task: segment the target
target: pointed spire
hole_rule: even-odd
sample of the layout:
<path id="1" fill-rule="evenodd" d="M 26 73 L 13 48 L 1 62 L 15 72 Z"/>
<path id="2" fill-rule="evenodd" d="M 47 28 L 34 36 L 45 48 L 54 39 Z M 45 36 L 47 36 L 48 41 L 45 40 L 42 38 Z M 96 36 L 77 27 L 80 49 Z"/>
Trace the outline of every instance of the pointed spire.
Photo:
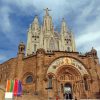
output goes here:
<path id="1" fill-rule="evenodd" d="M 34 24 L 37 23 L 38 24 L 39 23 L 38 20 L 38 16 L 36 15 L 33 22 Z"/>
<path id="2" fill-rule="evenodd" d="M 97 52 L 95 48 L 94 50 L 94 47 L 92 47 L 91 52 Z"/>
<path id="3" fill-rule="evenodd" d="M 72 51 L 76 52 L 74 51 L 76 51 L 76 47 L 74 35 L 71 29 L 70 31 L 72 42 Z"/>
<path id="4" fill-rule="evenodd" d="M 94 48 L 95 47 L 92 47 L 92 51 Z"/>
<path id="5" fill-rule="evenodd" d="M 32 24 L 32 30 L 39 30 L 39 25 L 38 16 L 36 15 Z"/>
<path id="6" fill-rule="evenodd" d="M 31 33 L 31 31 L 32 25 L 30 23 L 29 28 L 28 30 L 27 28 L 27 33 Z"/>
<path id="7" fill-rule="evenodd" d="M 52 22 L 52 18 L 53 17 L 49 16 L 49 11 L 52 11 L 47 8 L 45 10 L 44 8 L 46 15 L 45 13 L 43 24 L 45 34 L 47 32 L 53 31 L 52 30 L 52 24 L 53 26 Z"/>
<path id="8" fill-rule="evenodd" d="M 65 19 L 63 17 L 62 22 L 61 29 L 61 33 L 66 33 L 67 31 L 67 27 Z"/>
<path id="9" fill-rule="evenodd" d="M 43 32 L 43 28 L 41 24 L 41 31 L 40 29 L 41 33 Z"/>
<path id="10" fill-rule="evenodd" d="M 54 34 L 54 26 L 52 24 L 52 31 Z"/>
<path id="11" fill-rule="evenodd" d="M 62 22 L 63 26 L 66 26 L 66 22 L 64 18 L 63 17 Z"/>

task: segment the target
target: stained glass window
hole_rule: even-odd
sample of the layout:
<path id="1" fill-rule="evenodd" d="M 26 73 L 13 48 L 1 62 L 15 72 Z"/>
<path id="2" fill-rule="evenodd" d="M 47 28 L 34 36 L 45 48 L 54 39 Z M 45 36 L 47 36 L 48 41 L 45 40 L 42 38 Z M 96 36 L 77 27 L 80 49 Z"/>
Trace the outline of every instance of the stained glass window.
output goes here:
<path id="1" fill-rule="evenodd" d="M 32 83 L 33 81 L 33 77 L 32 76 L 28 76 L 26 79 L 26 83 Z"/>

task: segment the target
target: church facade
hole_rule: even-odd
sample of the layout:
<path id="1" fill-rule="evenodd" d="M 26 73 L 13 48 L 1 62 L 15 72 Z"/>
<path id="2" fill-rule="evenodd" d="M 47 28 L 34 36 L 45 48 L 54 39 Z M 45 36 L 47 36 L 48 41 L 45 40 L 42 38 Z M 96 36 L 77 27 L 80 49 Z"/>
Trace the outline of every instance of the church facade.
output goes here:
<path id="1" fill-rule="evenodd" d="M 29 55 L 33 53 L 36 53 L 37 49 L 42 48 L 47 52 L 52 51 L 75 51 L 75 43 L 73 35 L 71 31 L 69 31 L 65 21 L 64 18 L 62 19 L 61 32 L 59 33 L 55 31 L 54 30 L 54 26 L 52 22 L 52 18 L 49 14 L 49 9 L 45 9 L 46 11 L 45 15 L 43 19 L 43 25 L 39 26 L 41 25 L 39 25 L 38 16 L 35 16 L 33 23 L 30 26 L 28 32 L 27 46 L 26 51 L 26 55 Z"/>
<path id="2" fill-rule="evenodd" d="M 23 94 L 28 93 L 26 94 L 31 94 L 35 96 L 37 96 L 38 100 L 44 100 L 51 99 L 53 100 L 57 98 L 64 99 L 72 99 L 72 98 L 77 100 L 80 99 L 100 99 L 100 67 L 99 60 L 97 56 L 97 51 L 93 48 L 88 52 L 84 54 L 80 54 L 80 53 L 76 51 L 75 42 L 73 34 L 67 27 L 66 23 L 64 19 L 62 21 L 61 28 L 61 32 L 56 32 L 54 31 L 54 27 L 52 22 L 52 18 L 49 14 L 49 10 L 48 8 L 44 10 L 46 11 L 43 21 L 43 23 L 40 27 L 39 23 L 38 18 L 36 15 L 33 22 L 30 26 L 27 34 L 27 38 L 26 53 L 25 52 L 25 46 L 23 42 L 20 43 L 18 47 L 18 53 L 16 57 L 9 60 L 1 64 L 0 65 L 0 84 L 2 84 L 6 85 L 7 78 L 8 79 L 17 79 L 21 80 L 23 87 Z"/>

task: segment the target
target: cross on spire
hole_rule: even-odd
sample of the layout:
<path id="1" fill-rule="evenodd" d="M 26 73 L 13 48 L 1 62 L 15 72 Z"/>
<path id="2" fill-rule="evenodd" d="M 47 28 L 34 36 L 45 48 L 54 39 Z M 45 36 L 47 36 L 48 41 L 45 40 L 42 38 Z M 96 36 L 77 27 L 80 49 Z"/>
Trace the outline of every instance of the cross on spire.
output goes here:
<path id="1" fill-rule="evenodd" d="M 49 15 L 49 11 L 51 11 L 51 10 L 47 8 L 45 9 L 44 9 L 47 16 Z"/>

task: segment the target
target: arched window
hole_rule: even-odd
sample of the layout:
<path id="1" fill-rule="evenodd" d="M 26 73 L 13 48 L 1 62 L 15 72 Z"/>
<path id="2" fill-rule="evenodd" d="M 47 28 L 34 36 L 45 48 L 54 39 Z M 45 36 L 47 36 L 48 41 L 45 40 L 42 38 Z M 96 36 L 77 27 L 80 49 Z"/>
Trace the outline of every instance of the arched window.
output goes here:
<path id="1" fill-rule="evenodd" d="M 48 81 L 48 88 L 51 89 L 52 89 L 52 76 L 49 76 Z"/>
<path id="2" fill-rule="evenodd" d="M 28 76 L 26 79 L 26 83 L 32 83 L 33 81 L 33 77 L 32 76 Z"/>
<path id="3" fill-rule="evenodd" d="M 59 51 L 59 40 L 57 43 L 58 49 Z"/>
<path id="4" fill-rule="evenodd" d="M 85 89 L 87 92 L 88 89 L 88 85 L 86 77 L 84 77 L 84 83 Z"/>
<path id="5" fill-rule="evenodd" d="M 36 51 L 36 49 L 37 45 L 35 43 L 34 45 L 34 51 Z"/>
<path id="6" fill-rule="evenodd" d="M 70 52 L 70 47 L 67 47 L 68 52 Z"/>

